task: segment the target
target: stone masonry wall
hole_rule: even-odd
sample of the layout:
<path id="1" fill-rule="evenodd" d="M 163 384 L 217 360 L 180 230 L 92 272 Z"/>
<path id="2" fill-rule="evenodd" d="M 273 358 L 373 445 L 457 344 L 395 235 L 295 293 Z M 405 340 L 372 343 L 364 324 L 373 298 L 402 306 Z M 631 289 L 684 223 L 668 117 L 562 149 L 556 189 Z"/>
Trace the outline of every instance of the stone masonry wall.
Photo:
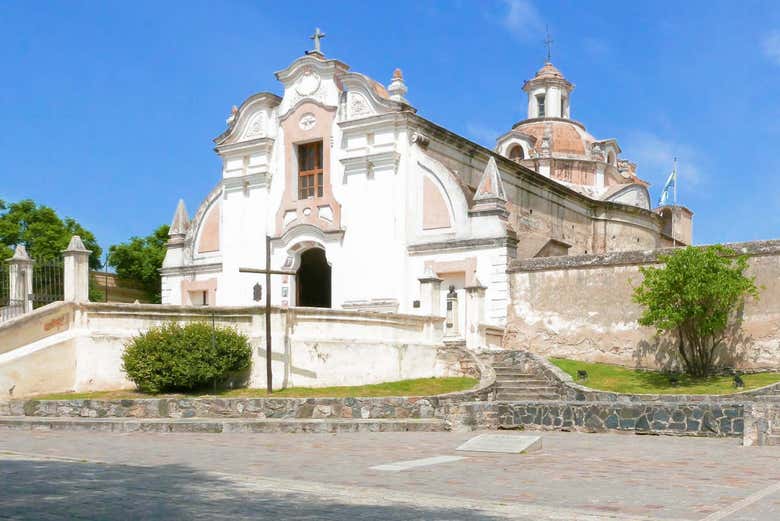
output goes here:
<path id="1" fill-rule="evenodd" d="M 524 349 L 549 357 L 560 357 L 649 368 L 671 368 L 676 362 L 674 339 L 657 336 L 653 329 L 641 327 L 636 323 L 642 309 L 632 301 L 633 288 L 641 282 L 640 266 L 657 264 L 659 255 L 672 250 L 653 250 L 607 254 L 538 258 L 514 261 L 509 269 L 511 294 L 504 346 L 513 349 Z M 760 288 L 759 300 L 749 300 L 742 311 L 740 326 L 730 338 L 730 348 L 721 353 L 722 364 L 746 369 L 780 369 L 780 240 L 727 245 L 738 251 L 750 255 L 749 274 L 754 275 Z"/>
<path id="2" fill-rule="evenodd" d="M 546 429 L 600 432 L 611 430 L 646 433 L 706 436 L 741 436 L 744 428 L 743 408 L 741 404 L 687 403 L 662 403 L 540 402 L 536 403 L 498 403 L 497 408 L 498 423 L 500 428 L 525 427 L 535 429 Z"/>

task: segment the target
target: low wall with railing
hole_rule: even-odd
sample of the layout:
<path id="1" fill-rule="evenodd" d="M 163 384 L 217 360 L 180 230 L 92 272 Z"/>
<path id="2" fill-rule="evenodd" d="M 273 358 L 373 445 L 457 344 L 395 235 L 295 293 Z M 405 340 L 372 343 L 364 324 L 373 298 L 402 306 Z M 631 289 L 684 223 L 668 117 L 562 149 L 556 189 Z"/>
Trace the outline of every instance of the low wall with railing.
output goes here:
<path id="1" fill-rule="evenodd" d="M 183 323 L 201 321 L 234 328 L 248 336 L 253 349 L 253 366 L 244 383 L 252 387 L 266 387 L 265 315 L 263 307 L 193 307 L 141 304 L 69 303 L 53 304 L 0 325 L 0 398 L 27 396 L 44 393 L 132 388 L 121 368 L 121 356 L 124 346 L 131 337 L 153 326 L 172 321 Z M 413 378 L 469 375 L 479 377 L 478 361 L 464 350 L 443 346 L 443 319 L 436 317 L 310 308 L 272 308 L 272 363 L 275 388 L 297 386 L 315 387 L 345 385 L 361 385 Z"/>

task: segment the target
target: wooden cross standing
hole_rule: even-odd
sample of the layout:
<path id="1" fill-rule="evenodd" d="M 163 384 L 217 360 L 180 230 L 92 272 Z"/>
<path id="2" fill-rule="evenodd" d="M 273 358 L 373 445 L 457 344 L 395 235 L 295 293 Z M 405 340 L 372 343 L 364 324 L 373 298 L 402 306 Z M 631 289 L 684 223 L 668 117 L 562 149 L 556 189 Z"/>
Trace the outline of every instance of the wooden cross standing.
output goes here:
<path id="1" fill-rule="evenodd" d="M 274 270 L 270 269 L 271 263 L 271 237 L 266 234 L 266 258 L 265 269 L 251 268 L 239 268 L 239 272 L 244 273 L 256 273 L 265 274 L 266 298 L 265 314 L 266 330 L 266 359 L 267 381 L 267 392 L 272 395 L 272 345 L 271 341 L 272 337 L 271 332 L 271 274 L 291 275 L 295 275 L 296 271 L 286 270 Z"/>

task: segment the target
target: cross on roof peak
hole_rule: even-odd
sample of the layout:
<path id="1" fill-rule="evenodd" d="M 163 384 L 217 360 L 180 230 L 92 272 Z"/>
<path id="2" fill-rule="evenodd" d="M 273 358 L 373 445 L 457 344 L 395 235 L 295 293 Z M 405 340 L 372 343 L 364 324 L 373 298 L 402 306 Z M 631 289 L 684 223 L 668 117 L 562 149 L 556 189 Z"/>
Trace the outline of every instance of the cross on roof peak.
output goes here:
<path id="1" fill-rule="evenodd" d="M 554 41 L 551 37 L 549 30 L 549 26 L 546 26 L 546 37 L 544 41 L 545 44 L 547 48 L 547 57 L 546 61 L 547 63 L 551 63 L 551 54 L 552 44 Z"/>
<path id="2" fill-rule="evenodd" d="M 322 54 L 321 49 L 321 39 L 327 35 L 321 32 L 319 27 L 317 27 L 314 34 L 312 36 L 308 37 L 314 41 L 314 49 L 308 52 Z"/>

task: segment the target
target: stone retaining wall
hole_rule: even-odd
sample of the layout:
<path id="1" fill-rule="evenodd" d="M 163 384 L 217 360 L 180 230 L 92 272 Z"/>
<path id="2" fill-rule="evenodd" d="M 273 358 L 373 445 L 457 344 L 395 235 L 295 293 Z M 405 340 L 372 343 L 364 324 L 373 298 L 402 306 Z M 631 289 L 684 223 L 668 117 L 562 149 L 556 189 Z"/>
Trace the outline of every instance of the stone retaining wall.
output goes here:
<path id="1" fill-rule="evenodd" d="M 743 404 L 687 403 L 610 403 L 563 401 L 548 401 L 544 402 L 496 402 L 456 404 L 449 408 L 447 417 L 453 425 L 453 429 L 497 429 L 561 430 L 568 431 L 597 432 L 619 431 L 652 434 L 704 436 L 717 437 L 741 437 L 745 429 L 744 408 Z"/>
<path id="2" fill-rule="evenodd" d="M 526 349 L 542 355 L 647 368 L 670 368 L 677 365 L 676 339 L 657 335 L 655 329 L 639 326 L 638 321 L 643 308 L 632 300 L 633 290 L 642 280 L 641 267 L 657 265 L 660 256 L 674 250 L 659 250 L 615 252 L 610 254 L 569 256 L 524 259 L 513 261 L 508 271 L 510 280 L 510 301 L 504 347 Z M 756 283 L 760 288 L 759 299 L 748 299 L 740 315 L 740 323 L 728 340 L 728 348 L 719 352 L 719 364 L 747 370 L 777 369 L 780 365 L 780 240 L 726 245 L 749 256 L 748 274 L 756 277 Z"/>
<path id="3" fill-rule="evenodd" d="M 266 418 L 290 419 L 315 418 L 443 418 L 451 405 L 456 403 L 486 401 L 493 397 L 494 381 L 484 380 L 476 389 L 427 397 L 317 398 L 222 398 L 214 397 L 180 398 L 120 399 L 110 400 L 97 399 L 51 400 L 13 400 L 0 402 L 0 416 L 119 418 Z"/>
<path id="4" fill-rule="evenodd" d="M 499 403 L 496 407 L 499 428 L 527 427 L 531 428 L 595 432 L 616 431 L 627 431 L 643 433 L 706 436 L 741 436 L 744 429 L 743 408 L 741 404 L 689 403 L 670 402 L 666 403 L 624 403 L 540 402 L 536 403 Z"/>

